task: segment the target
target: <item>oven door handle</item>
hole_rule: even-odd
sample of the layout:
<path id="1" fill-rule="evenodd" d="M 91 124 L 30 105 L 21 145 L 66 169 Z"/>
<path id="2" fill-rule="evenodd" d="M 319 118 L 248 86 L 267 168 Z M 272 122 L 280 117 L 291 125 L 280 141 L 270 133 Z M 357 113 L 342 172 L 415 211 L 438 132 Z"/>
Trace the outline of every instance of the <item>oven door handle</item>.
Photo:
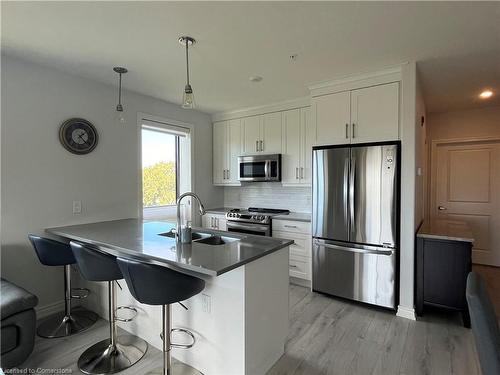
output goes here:
<path id="1" fill-rule="evenodd" d="M 246 230 L 259 231 L 266 232 L 266 234 L 269 230 L 268 226 L 255 224 L 241 224 L 232 222 L 228 222 L 227 224 L 227 228 L 233 228 Z"/>

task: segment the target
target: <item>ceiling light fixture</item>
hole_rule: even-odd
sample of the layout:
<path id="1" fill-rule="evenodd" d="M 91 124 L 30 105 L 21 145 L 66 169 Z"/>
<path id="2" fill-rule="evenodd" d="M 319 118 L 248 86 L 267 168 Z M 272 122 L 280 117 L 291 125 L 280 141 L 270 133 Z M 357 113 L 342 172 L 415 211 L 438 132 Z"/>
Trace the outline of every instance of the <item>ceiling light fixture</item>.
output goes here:
<path id="1" fill-rule="evenodd" d="M 479 97 L 482 99 L 487 99 L 493 96 L 493 92 L 490 90 L 485 90 L 483 91 L 479 94 Z"/>
<path id="2" fill-rule="evenodd" d="M 249 79 L 251 82 L 259 82 L 263 80 L 263 77 L 255 75 L 256 76 L 250 76 Z"/>
<path id="3" fill-rule="evenodd" d="M 191 109 L 195 107 L 194 93 L 190 84 L 189 79 L 189 58 L 188 49 L 190 45 L 194 45 L 197 41 L 193 38 L 188 36 L 181 36 L 178 40 L 180 44 L 185 46 L 186 50 L 186 69 L 187 83 L 186 83 L 183 95 L 182 108 Z"/>
<path id="4" fill-rule="evenodd" d="M 121 103 L 122 80 L 122 74 L 124 74 L 128 72 L 127 68 L 121 67 L 114 67 L 113 70 L 117 73 L 119 74 L 119 84 L 118 99 L 118 103 L 116 107 L 116 118 L 117 122 L 121 124 L 125 124 L 126 122 L 125 115 L 124 117 L 123 107 Z"/>

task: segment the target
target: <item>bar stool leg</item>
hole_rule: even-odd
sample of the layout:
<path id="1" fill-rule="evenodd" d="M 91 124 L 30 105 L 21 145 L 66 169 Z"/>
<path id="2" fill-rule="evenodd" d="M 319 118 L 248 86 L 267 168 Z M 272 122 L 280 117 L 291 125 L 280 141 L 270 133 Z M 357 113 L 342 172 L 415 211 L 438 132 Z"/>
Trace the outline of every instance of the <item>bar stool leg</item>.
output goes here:
<path id="1" fill-rule="evenodd" d="M 82 331 L 90 327 L 97 321 L 98 317 L 96 313 L 84 309 L 72 310 L 71 307 L 71 265 L 64 265 L 64 304 L 65 302 L 64 312 L 54 314 L 43 321 L 39 326 L 37 330 L 38 335 L 45 338 L 53 338 L 69 336 Z"/>
<path id="2" fill-rule="evenodd" d="M 171 352 L 173 345 L 171 341 L 171 334 L 172 330 L 171 325 L 171 304 L 166 305 L 162 305 L 162 325 L 163 353 L 163 363 L 161 368 L 157 368 L 147 373 L 147 375 L 203 375 L 200 371 L 184 363 L 171 358 Z M 183 347 L 182 345 L 178 345 L 178 347 Z M 189 345 L 184 348 L 190 347 Z"/>
<path id="3" fill-rule="evenodd" d="M 116 290 L 115 281 L 108 281 L 109 327 L 110 337 L 95 344 L 84 352 L 80 357 L 78 361 L 78 366 L 81 371 L 86 374 L 112 374 L 123 370 L 135 364 L 143 357 L 147 350 L 147 342 L 134 335 L 123 335 L 117 336 L 116 317 Z"/>

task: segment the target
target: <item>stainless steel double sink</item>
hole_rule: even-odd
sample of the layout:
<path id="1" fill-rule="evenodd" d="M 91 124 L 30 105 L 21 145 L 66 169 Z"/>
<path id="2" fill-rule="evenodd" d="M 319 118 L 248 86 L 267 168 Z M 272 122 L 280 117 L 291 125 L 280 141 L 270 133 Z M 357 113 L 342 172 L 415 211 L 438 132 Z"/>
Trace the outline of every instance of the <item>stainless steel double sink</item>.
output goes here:
<path id="1" fill-rule="evenodd" d="M 235 237 L 223 236 L 215 234 L 203 232 L 192 232 L 192 242 L 210 245 L 222 245 L 236 241 L 239 241 L 240 239 Z M 168 232 L 159 234 L 159 235 L 171 238 L 175 238 L 175 233 L 171 231 Z"/>

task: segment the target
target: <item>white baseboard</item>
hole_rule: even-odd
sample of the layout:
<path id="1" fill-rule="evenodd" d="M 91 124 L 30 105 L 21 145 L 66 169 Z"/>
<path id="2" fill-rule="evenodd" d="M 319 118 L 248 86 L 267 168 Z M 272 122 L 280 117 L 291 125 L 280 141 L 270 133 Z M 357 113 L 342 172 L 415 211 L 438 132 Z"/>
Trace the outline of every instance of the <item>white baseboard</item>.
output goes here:
<path id="1" fill-rule="evenodd" d="M 400 317 L 412 320 L 416 320 L 416 316 L 414 308 L 410 308 L 399 305 L 398 304 L 397 316 Z"/>
<path id="2" fill-rule="evenodd" d="M 294 277 L 290 277 L 290 283 L 293 284 L 305 287 L 309 289 L 311 289 L 311 281 Z"/>
<path id="3" fill-rule="evenodd" d="M 62 311 L 64 311 L 64 300 L 60 300 L 53 303 L 43 306 L 39 306 L 35 307 L 36 312 L 37 316 L 37 320 L 43 319 L 55 313 Z"/>

